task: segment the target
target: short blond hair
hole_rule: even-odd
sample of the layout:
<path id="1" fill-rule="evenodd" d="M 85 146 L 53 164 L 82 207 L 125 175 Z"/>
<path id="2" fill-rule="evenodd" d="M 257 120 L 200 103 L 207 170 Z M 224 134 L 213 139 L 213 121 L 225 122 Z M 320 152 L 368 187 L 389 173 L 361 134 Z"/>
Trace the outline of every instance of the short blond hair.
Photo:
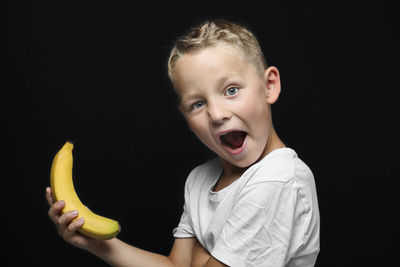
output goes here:
<path id="1" fill-rule="evenodd" d="M 170 54 L 168 61 L 168 76 L 172 83 L 174 83 L 174 67 L 179 58 L 185 54 L 194 53 L 222 42 L 237 48 L 244 53 L 246 59 L 255 64 L 256 69 L 261 73 L 268 67 L 267 63 L 258 41 L 254 34 L 245 27 L 236 23 L 220 20 L 215 20 L 213 21 L 207 21 L 191 29 L 187 34 L 180 37 L 176 40 Z"/>

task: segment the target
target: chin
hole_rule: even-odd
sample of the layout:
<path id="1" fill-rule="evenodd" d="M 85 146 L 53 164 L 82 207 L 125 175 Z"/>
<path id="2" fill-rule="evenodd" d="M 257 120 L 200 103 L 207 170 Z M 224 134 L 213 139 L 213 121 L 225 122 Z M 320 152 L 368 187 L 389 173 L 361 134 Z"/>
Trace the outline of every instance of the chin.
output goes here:
<path id="1" fill-rule="evenodd" d="M 255 163 L 256 163 L 256 160 L 250 160 L 246 161 L 240 162 L 237 164 L 236 165 L 241 168 L 245 168 L 249 167 Z"/>
<path id="2" fill-rule="evenodd" d="M 245 168 L 249 167 L 258 161 L 259 157 L 246 158 L 236 160 L 231 158 L 229 159 L 223 159 L 231 164 L 237 167 L 241 168 Z"/>

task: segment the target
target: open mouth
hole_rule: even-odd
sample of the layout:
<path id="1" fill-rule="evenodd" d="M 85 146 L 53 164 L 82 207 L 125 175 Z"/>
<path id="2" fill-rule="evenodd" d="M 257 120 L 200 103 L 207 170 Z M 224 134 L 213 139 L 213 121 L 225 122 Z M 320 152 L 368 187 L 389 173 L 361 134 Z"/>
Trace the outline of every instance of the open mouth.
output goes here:
<path id="1" fill-rule="evenodd" d="M 221 143 L 231 149 L 237 149 L 241 147 L 242 147 L 243 144 L 246 137 L 247 133 L 243 131 L 232 131 L 225 133 L 220 136 Z"/>

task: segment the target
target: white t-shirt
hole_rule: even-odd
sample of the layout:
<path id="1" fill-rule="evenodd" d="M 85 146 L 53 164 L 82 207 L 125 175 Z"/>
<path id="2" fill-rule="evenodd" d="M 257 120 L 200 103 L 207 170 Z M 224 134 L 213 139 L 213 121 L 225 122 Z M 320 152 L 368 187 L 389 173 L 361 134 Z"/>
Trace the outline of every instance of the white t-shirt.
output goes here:
<path id="1" fill-rule="evenodd" d="M 223 170 L 221 161 L 217 158 L 195 168 L 188 176 L 185 186 L 185 199 L 184 210 L 178 226 L 172 231 L 175 238 L 196 237 L 204 248 L 208 250 L 212 256 L 229 266 L 238 267 L 244 266 L 303 267 L 314 266 L 319 250 L 319 239 L 320 221 L 316 189 L 313 174 L 306 164 L 298 158 L 294 150 L 286 147 L 274 150 L 258 162 L 246 170 L 241 177 L 228 186 L 217 192 L 213 189 Z"/>

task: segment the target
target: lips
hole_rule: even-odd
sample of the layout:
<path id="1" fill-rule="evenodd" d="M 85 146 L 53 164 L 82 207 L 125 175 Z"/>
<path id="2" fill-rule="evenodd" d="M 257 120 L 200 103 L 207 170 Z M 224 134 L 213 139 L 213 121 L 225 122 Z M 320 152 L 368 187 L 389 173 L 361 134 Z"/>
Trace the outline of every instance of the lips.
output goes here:
<path id="1" fill-rule="evenodd" d="M 247 133 L 243 131 L 237 130 L 232 130 L 221 133 L 219 136 L 221 142 L 223 146 L 224 146 L 230 150 L 235 150 L 240 149 L 243 145 L 244 142 L 247 135 Z"/>

